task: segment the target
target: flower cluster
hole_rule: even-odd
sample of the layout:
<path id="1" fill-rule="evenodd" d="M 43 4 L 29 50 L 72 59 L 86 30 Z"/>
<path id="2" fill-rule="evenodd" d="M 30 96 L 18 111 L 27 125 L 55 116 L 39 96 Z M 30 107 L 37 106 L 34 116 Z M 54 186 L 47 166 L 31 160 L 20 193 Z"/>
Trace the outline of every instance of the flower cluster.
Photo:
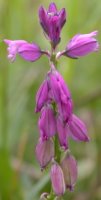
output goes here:
<path id="1" fill-rule="evenodd" d="M 73 104 L 70 92 L 64 80 L 61 75 L 56 68 L 56 64 L 58 60 L 61 56 L 64 56 L 72 58 L 77 58 L 81 56 L 84 56 L 90 53 L 98 50 L 99 45 L 95 37 L 97 35 L 97 31 L 92 32 L 88 34 L 77 34 L 69 41 L 64 50 L 60 52 L 56 52 L 56 48 L 61 40 L 61 31 L 66 21 L 66 12 L 64 8 L 58 11 L 55 3 L 51 3 L 49 6 L 48 10 L 47 10 L 41 6 L 39 9 L 39 20 L 42 28 L 46 37 L 49 41 L 51 45 L 51 52 L 47 51 L 43 51 L 37 44 L 33 43 L 29 43 L 23 40 L 16 40 L 14 41 L 6 39 L 4 41 L 8 46 L 8 59 L 13 62 L 18 54 L 24 59 L 28 61 L 33 62 L 40 58 L 44 53 L 49 59 L 50 69 L 47 74 L 36 95 L 36 104 L 35 113 L 40 112 L 38 124 L 40 135 L 38 143 L 36 147 L 36 155 L 42 170 L 51 162 L 51 169 L 50 176 L 52 184 L 53 191 L 55 196 L 60 196 L 64 194 L 67 188 L 72 191 L 77 179 L 77 164 L 75 158 L 71 155 L 68 142 L 70 137 L 77 141 L 82 141 L 86 142 L 90 140 L 87 134 L 87 130 L 85 125 L 73 112 Z M 45 193 L 41 195 L 41 199 L 46 199 L 49 194 Z"/>

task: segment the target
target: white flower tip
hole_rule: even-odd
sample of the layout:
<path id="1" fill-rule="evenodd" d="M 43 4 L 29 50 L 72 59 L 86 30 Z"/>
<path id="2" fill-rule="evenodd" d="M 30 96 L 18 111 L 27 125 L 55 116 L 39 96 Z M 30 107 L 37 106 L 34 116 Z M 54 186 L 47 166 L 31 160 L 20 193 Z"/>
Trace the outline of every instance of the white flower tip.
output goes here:
<path id="1" fill-rule="evenodd" d="M 11 41 L 7 39 L 5 39 L 3 40 L 5 44 L 9 45 Z"/>
<path id="2" fill-rule="evenodd" d="M 15 60 L 15 56 L 11 54 L 10 54 L 6 57 L 8 58 L 10 62 L 14 62 Z"/>

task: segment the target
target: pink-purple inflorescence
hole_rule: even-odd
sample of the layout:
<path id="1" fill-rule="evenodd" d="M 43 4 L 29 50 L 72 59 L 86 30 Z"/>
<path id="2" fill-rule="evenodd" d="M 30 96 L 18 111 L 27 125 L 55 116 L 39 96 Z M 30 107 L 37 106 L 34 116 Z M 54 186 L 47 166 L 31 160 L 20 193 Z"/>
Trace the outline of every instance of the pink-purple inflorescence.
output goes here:
<path id="1" fill-rule="evenodd" d="M 57 196 L 62 196 L 68 188 L 72 192 L 77 179 L 77 164 L 75 158 L 71 155 L 68 142 L 71 136 L 75 141 L 81 141 L 88 142 L 89 140 L 86 127 L 84 123 L 73 113 L 73 104 L 70 92 L 68 87 L 61 75 L 56 68 L 56 64 L 58 60 L 61 56 L 66 56 L 72 58 L 77 58 L 81 56 L 84 56 L 90 53 L 98 50 L 99 45 L 95 37 L 97 35 L 97 31 L 92 32 L 88 34 L 77 34 L 69 41 L 64 50 L 60 52 L 56 52 L 56 48 L 61 40 L 61 31 L 66 21 L 66 12 L 64 8 L 58 11 L 55 3 L 51 3 L 47 11 L 42 5 L 39 9 L 39 20 L 42 28 L 46 37 L 49 41 L 51 45 L 51 52 L 47 51 L 43 51 L 37 44 L 33 43 L 29 43 L 23 40 L 14 40 L 16 41 L 5 39 L 4 41 L 7 45 L 8 55 L 8 59 L 13 62 L 18 54 L 24 59 L 28 61 L 33 62 L 40 58 L 44 53 L 49 59 L 50 70 L 48 72 L 36 95 L 36 106 L 35 111 L 36 113 L 40 112 L 40 116 L 38 122 L 38 124 L 40 135 L 38 143 L 36 147 L 36 155 L 42 169 L 46 168 L 49 163 L 51 163 L 51 169 L 50 176 L 52 184 L 53 193 L 51 194 L 44 193 L 41 195 L 41 199 L 47 199 L 50 195 Z"/>

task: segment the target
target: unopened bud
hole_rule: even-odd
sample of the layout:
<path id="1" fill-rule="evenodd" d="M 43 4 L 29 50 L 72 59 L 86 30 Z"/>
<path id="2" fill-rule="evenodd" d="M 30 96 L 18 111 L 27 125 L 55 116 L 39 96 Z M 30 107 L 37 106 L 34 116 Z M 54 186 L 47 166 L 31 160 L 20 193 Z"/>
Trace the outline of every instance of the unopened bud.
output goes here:
<path id="1" fill-rule="evenodd" d="M 41 112 L 41 116 L 40 116 L 38 124 L 39 126 L 40 131 L 40 135 L 43 139 L 45 138 L 49 138 L 55 135 L 56 133 L 56 121 L 54 112 L 50 105 L 46 105 L 46 107 L 45 105 Z"/>
<path id="2" fill-rule="evenodd" d="M 57 196 L 60 196 L 64 194 L 65 190 L 65 185 L 63 172 L 60 166 L 56 163 L 54 163 L 51 168 L 51 178 L 53 190 Z"/>
<path id="3" fill-rule="evenodd" d="M 42 140 L 42 138 L 40 138 L 38 143 L 36 147 L 36 155 L 42 169 L 47 166 L 47 165 L 51 160 L 54 156 L 54 145 L 51 139 L 46 140 Z"/>
<path id="4" fill-rule="evenodd" d="M 64 175 L 65 182 L 66 186 L 66 188 L 68 188 L 72 191 L 77 180 L 77 164 L 75 159 L 72 155 L 71 156 L 69 152 L 67 152 L 63 160 L 62 161 L 61 165 Z"/>
<path id="5" fill-rule="evenodd" d="M 36 105 L 35 112 L 40 112 L 41 109 L 47 101 L 48 99 L 48 89 L 47 80 L 44 80 L 39 89 L 36 95 Z"/>

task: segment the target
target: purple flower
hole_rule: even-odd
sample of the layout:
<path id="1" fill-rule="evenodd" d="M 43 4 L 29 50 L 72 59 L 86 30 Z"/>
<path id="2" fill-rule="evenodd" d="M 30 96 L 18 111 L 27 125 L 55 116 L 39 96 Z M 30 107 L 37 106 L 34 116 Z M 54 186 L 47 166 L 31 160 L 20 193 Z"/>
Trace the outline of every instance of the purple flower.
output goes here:
<path id="1" fill-rule="evenodd" d="M 54 70 L 48 73 L 48 82 L 51 93 L 50 94 L 50 98 L 54 100 L 57 104 L 58 108 L 59 115 L 60 114 L 63 119 L 63 120 L 68 122 L 69 118 L 71 117 L 72 111 L 72 102 L 70 92 L 65 82 L 62 77 L 59 73 L 58 71 Z"/>
<path id="2" fill-rule="evenodd" d="M 40 138 L 38 143 L 36 147 L 36 153 L 37 159 L 39 162 L 42 169 L 45 168 L 54 156 L 54 145 L 51 139 L 46 140 L 42 140 L 42 138 Z"/>
<path id="3" fill-rule="evenodd" d="M 72 155 L 71 156 L 69 152 L 67 152 L 61 163 L 61 167 L 63 171 L 65 181 L 66 187 L 66 188 L 70 189 L 72 191 L 74 187 L 77 180 L 77 173 L 78 175 L 77 170 L 77 164 L 75 159 Z"/>
<path id="4" fill-rule="evenodd" d="M 88 34 L 78 34 L 73 37 L 69 42 L 67 45 L 66 50 L 64 54 L 66 56 L 73 58 L 77 58 L 81 56 L 84 56 L 90 53 L 98 50 L 99 46 L 98 42 L 97 41 L 94 37 L 95 36 L 96 36 L 98 32 L 97 31 L 93 31 L 95 32 L 92 32 Z"/>
<path id="5" fill-rule="evenodd" d="M 35 112 L 37 112 L 41 111 L 41 110 L 44 105 L 48 100 L 48 90 L 49 92 L 47 80 L 44 80 L 39 89 L 36 95 L 36 105 Z"/>
<path id="6" fill-rule="evenodd" d="M 60 196 L 64 194 L 65 192 L 65 188 L 64 177 L 61 167 L 56 163 L 54 163 L 51 168 L 51 179 L 53 190 L 57 196 Z"/>
<path id="7" fill-rule="evenodd" d="M 64 25 L 66 21 L 66 13 L 64 8 L 59 11 L 57 9 L 55 3 L 51 3 L 49 6 L 48 10 L 46 12 L 46 9 L 41 6 L 39 9 L 39 15 L 40 23 L 44 31 L 50 40 L 54 49 L 56 46 L 60 41 L 60 36 L 61 30 Z"/>
<path id="8" fill-rule="evenodd" d="M 60 145 L 65 149 L 69 148 L 68 147 L 68 143 L 67 138 L 68 140 L 67 135 L 67 126 L 66 125 L 61 118 L 61 117 L 58 116 L 57 119 L 57 131 L 59 139 Z"/>
<path id="9" fill-rule="evenodd" d="M 92 32 L 88 34 L 80 34 L 76 35 L 70 40 L 65 49 L 61 52 L 57 52 L 57 46 L 61 39 L 61 31 L 66 21 L 66 12 L 64 8 L 59 11 L 58 10 L 55 3 L 50 3 L 50 4 L 47 10 L 42 5 L 39 9 L 39 17 L 40 23 L 46 37 L 49 41 L 51 46 L 50 52 L 48 51 L 41 50 L 37 44 L 33 43 L 29 43 L 24 40 L 9 40 L 5 39 L 4 42 L 6 43 L 8 52 L 8 59 L 12 62 L 16 59 L 16 55 L 18 54 L 27 61 L 33 62 L 37 60 L 44 54 L 48 55 L 49 60 L 50 70 L 47 74 L 46 78 L 41 85 L 36 95 L 36 105 L 35 112 L 41 112 L 40 117 L 38 121 L 38 126 L 40 133 L 40 137 L 38 143 L 36 147 L 36 156 L 42 170 L 51 162 L 51 168 L 50 175 L 53 189 L 51 194 L 43 193 L 40 197 L 41 200 L 50 199 L 61 199 L 65 192 L 67 187 L 71 192 L 73 190 L 76 183 L 78 174 L 77 171 L 77 164 L 75 159 L 70 153 L 68 146 L 68 140 L 70 136 L 77 141 L 89 141 L 89 138 L 87 134 L 87 130 L 85 125 L 77 116 L 73 114 L 73 104 L 71 96 L 69 89 L 61 75 L 56 69 L 57 59 L 63 55 L 64 56 L 72 58 L 77 58 L 81 56 L 84 56 L 90 53 L 98 50 L 99 45 L 95 37 L 97 35 L 97 31 Z M 59 151 L 61 147 L 63 151 Z"/>
<path id="10" fill-rule="evenodd" d="M 58 103 L 61 101 L 65 103 L 67 103 L 68 99 L 72 98 L 71 97 L 70 92 L 65 82 L 60 74 L 57 70 L 52 70 L 54 71 L 50 71 L 48 74 L 49 82 L 49 86 L 52 92 L 54 100 L 55 101 Z"/>
<path id="11" fill-rule="evenodd" d="M 57 101 L 57 103 L 61 101 L 61 95 L 60 82 L 58 80 L 57 72 L 55 69 L 54 71 L 50 71 L 48 74 L 48 83 L 51 93 L 50 99 L 53 99 L 56 103 Z"/>
<path id="12" fill-rule="evenodd" d="M 41 137 L 44 139 L 46 138 L 46 139 L 51 137 L 55 135 L 56 133 L 56 121 L 54 112 L 50 105 L 45 105 L 47 106 L 44 106 L 41 112 L 41 115 L 39 119 L 39 124 L 38 122 Z"/>
<path id="13" fill-rule="evenodd" d="M 23 59 L 24 59 L 28 61 L 34 62 L 35 61 L 40 58 L 40 57 L 42 54 L 41 50 L 38 45 L 37 45 L 34 43 L 31 44 L 26 41 L 22 40 L 9 40 L 5 39 L 4 41 L 8 46 L 8 58 L 12 63 L 15 60 L 17 52 Z"/>
<path id="14" fill-rule="evenodd" d="M 58 111 L 60 115 L 64 122 L 70 123 L 69 122 L 71 118 L 72 112 L 72 100 L 70 99 L 68 99 L 67 103 L 60 102 L 58 105 Z"/>
<path id="15" fill-rule="evenodd" d="M 85 125 L 77 116 L 73 114 L 72 117 L 71 122 L 69 124 L 68 129 L 68 133 L 74 140 L 79 141 L 83 141 L 88 142 L 89 140 L 89 138 L 87 134 L 87 130 Z"/>

